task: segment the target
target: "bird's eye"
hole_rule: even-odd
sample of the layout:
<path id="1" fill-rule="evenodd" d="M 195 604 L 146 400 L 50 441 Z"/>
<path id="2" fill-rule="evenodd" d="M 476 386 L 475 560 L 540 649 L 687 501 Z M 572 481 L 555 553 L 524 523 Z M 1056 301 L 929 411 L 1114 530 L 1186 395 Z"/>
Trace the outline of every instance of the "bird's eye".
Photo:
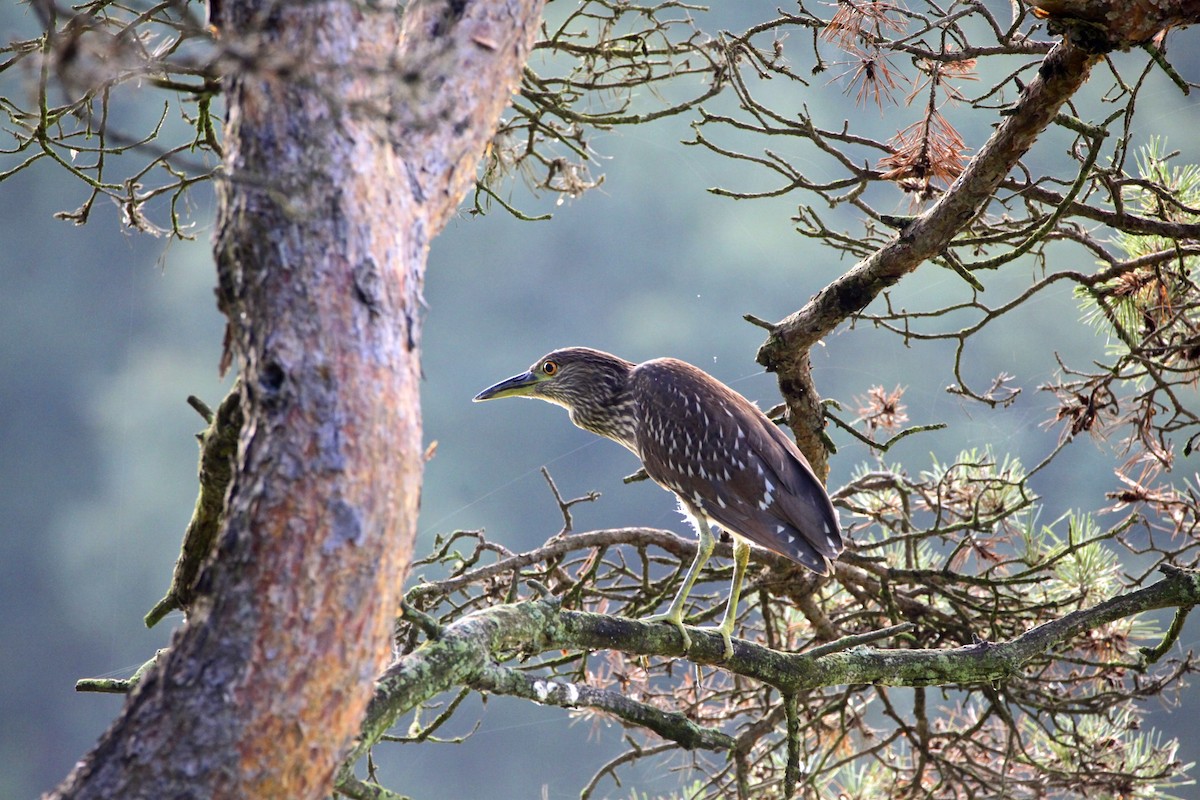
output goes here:
<path id="1" fill-rule="evenodd" d="M 552 376 L 557 373 L 559 366 L 554 360 L 548 360 L 543 363 L 542 368 L 543 373 L 548 376 Z"/>

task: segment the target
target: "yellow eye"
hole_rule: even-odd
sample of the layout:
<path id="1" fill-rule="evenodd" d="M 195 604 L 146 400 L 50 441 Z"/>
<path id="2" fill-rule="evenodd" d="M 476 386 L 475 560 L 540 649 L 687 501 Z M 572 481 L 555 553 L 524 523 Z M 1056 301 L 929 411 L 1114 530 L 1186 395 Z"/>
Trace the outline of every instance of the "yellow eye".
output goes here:
<path id="1" fill-rule="evenodd" d="M 543 363 L 542 368 L 543 373 L 548 376 L 552 376 L 557 373 L 559 366 L 554 360 L 548 360 Z"/>

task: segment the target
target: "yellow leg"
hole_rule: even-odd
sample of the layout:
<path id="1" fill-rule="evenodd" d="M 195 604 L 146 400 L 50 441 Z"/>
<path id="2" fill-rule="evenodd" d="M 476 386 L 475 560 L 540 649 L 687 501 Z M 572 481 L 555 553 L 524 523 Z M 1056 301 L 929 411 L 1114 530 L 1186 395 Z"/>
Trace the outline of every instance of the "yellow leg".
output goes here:
<path id="1" fill-rule="evenodd" d="M 749 544 L 739 537 L 734 536 L 734 550 L 735 568 L 725 612 L 722 621 L 716 629 L 722 637 L 724 644 L 724 657 L 727 661 L 733 654 L 731 635 L 736 621 L 737 611 L 743 580 L 748 564 L 750 549 Z"/>
<path id="2" fill-rule="evenodd" d="M 684 578 L 679 590 L 665 613 L 653 615 L 642 620 L 649 622 L 665 621 L 674 626 L 680 632 L 685 653 L 690 649 L 691 640 L 683 623 L 684 604 L 701 570 L 710 556 L 715 546 L 715 541 L 707 521 L 702 515 L 693 513 L 696 519 L 699 538 L 696 555 Z"/>

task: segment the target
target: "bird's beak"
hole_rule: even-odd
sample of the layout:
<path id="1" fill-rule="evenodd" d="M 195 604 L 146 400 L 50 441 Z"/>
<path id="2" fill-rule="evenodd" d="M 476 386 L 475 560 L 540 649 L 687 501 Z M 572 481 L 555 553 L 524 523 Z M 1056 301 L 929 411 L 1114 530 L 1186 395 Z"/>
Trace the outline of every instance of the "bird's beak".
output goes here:
<path id="1" fill-rule="evenodd" d="M 478 402 L 505 397 L 518 396 L 527 396 L 532 393 L 532 389 L 539 381 L 535 374 L 528 371 L 521 374 L 511 377 L 484 390 L 474 397 L 474 402 Z"/>

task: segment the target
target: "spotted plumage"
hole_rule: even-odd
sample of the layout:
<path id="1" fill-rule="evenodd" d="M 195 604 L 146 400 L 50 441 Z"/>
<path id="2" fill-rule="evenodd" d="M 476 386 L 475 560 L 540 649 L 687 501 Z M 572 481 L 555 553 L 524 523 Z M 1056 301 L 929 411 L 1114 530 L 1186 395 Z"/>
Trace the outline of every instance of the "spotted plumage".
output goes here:
<path id="1" fill-rule="evenodd" d="M 631 370 L 629 378 L 631 393 L 637 400 L 635 453 L 640 457 L 648 475 L 723 528 L 824 575 L 843 548 L 836 512 L 819 481 L 792 440 L 744 397 L 688 363 L 666 358 L 644 362 Z"/>
<path id="2" fill-rule="evenodd" d="M 692 365 L 668 357 L 637 364 L 593 349 L 576 347 L 557 350 L 538 360 L 530 369 L 480 392 L 475 401 L 511 396 L 535 397 L 566 407 L 575 425 L 619 442 L 639 457 L 651 479 L 676 494 L 682 506 L 695 521 L 700 540 L 697 555 L 664 619 L 679 628 L 686 650 L 691 642 L 682 623 L 684 599 L 713 548 L 710 521 L 735 535 L 735 574 L 725 615 L 719 628 L 727 657 L 732 653 L 731 633 L 749 550 L 745 540 L 776 552 L 824 575 L 843 548 L 837 514 L 825 491 L 793 441 L 744 397 Z"/>

